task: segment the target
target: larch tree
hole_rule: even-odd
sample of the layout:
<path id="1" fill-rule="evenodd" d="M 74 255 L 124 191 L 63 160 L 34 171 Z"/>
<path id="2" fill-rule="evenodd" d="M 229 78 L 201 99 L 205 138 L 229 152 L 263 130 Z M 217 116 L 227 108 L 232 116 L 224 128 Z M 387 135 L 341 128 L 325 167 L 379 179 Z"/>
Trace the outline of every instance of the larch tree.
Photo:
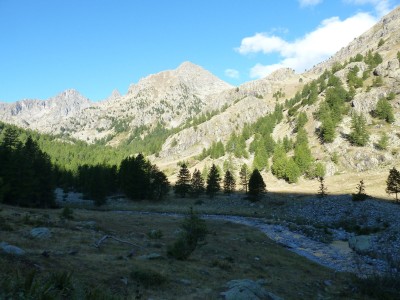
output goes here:
<path id="1" fill-rule="evenodd" d="M 214 198 L 215 194 L 221 189 L 220 185 L 221 179 L 219 171 L 215 164 L 213 164 L 210 169 L 207 179 L 207 183 L 206 192 L 209 196 L 210 198 Z"/>
<path id="2" fill-rule="evenodd" d="M 240 183 L 242 187 L 242 189 L 246 194 L 248 191 L 248 184 L 250 175 L 250 171 L 247 165 L 248 164 L 243 164 L 241 168 L 239 173 L 240 179 Z"/>
<path id="3" fill-rule="evenodd" d="M 265 192 L 266 192 L 266 185 L 258 169 L 254 169 L 254 170 L 251 175 L 249 181 L 249 194 L 252 201 L 254 201 L 258 200 L 261 194 Z"/>
<path id="4" fill-rule="evenodd" d="M 389 175 L 386 182 L 387 183 L 386 192 L 389 194 L 395 194 L 396 200 L 397 203 L 399 201 L 398 197 L 398 193 L 400 193 L 400 172 L 394 167 L 389 171 Z"/>
<path id="5" fill-rule="evenodd" d="M 204 185 L 204 180 L 201 173 L 198 169 L 195 169 L 192 176 L 191 181 L 191 194 L 193 197 L 197 197 L 201 194 L 204 193 L 205 188 Z"/>
<path id="6" fill-rule="evenodd" d="M 224 193 L 229 194 L 230 194 L 233 192 L 234 192 L 236 186 L 235 179 L 232 173 L 228 170 L 225 173 L 223 184 Z"/>
<path id="7" fill-rule="evenodd" d="M 183 163 L 180 168 L 178 176 L 178 179 L 175 184 L 174 190 L 176 194 L 183 198 L 190 192 L 191 186 L 191 176 L 190 172 L 185 163 Z"/>

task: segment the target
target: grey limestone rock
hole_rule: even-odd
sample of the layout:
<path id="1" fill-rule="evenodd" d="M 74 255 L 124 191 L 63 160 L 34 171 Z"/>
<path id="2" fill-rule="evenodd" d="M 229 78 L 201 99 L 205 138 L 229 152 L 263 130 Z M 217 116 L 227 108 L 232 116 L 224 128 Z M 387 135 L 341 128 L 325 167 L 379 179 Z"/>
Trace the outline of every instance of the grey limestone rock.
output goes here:
<path id="1" fill-rule="evenodd" d="M 283 299 L 267 291 L 262 285 L 255 281 L 248 279 L 242 279 L 238 280 L 234 280 L 230 281 L 225 286 L 229 289 L 221 294 L 226 300 L 258 300 L 262 299 L 273 300 L 278 300 Z"/>
<path id="2" fill-rule="evenodd" d="M 45 227 L 36 227 L 38 228 L 33 228 L 30 232 L 31 237 L 36 238 L 43 239 L 47 239 L 51 238 L 52 235 L 49 229 Z"/>

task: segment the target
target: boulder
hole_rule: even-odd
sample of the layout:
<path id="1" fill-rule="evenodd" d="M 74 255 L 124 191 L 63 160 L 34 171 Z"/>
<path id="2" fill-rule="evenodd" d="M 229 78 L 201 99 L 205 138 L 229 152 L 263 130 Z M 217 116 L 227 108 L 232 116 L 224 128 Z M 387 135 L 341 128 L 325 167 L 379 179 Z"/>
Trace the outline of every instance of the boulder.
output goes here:
<path id="1" fill-rule="evenodd" d="M 257 300 L 261 299 L 276 300 L 280 300 L 283 299 L 269 292 L 258 282 L 248 279 L 243 279 L 239 280 L 235 280 L 229 281 L 225 286 L 229 289 L 226 291 L 221 293 L 221 295 L 224 299 L 231 300 Z"/>
<path id="2" fill-rule="evenodd" d="M 52 237 L 51 233 L 49 229 L 45 227 L 36 227 L 38 228 L 33 228 L 30 232 L 31 237 L 35 238 L 44 239 L 48 239 Z"/>
<path id="3" fill-rule="evenodd" d="M 0 244 L 0 248 L 4 253 L 13 255 L 20 256 L 25 254 L 25 251 L 22 249 L 16 246 L 10 245 L 9 244 L 5 242 L 1 242 Z"/>
<path id="4" fill-rule="evenodd" d="M 360 235 L 358 236 L 353 236 L 349 238 L 348 242 L 351 249 L 358 253 L 364 253 L 368 252 L 371 248 L 372 247 L 371 240 L 371 236 L 365 235 Z"/>

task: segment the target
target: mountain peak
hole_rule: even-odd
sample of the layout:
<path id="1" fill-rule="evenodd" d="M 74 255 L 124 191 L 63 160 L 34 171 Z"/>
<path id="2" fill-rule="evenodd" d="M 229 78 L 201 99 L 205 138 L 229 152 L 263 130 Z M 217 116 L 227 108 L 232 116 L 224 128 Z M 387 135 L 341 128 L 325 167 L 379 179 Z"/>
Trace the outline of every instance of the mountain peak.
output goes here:
<path id="1" fill-rule="evenodd" d="M 189 88 L 192 94 L 205 95 L 220 92 L 233 87 L 231 85 L 223 81 L 211 73 L 200 66 L 188 61 L 185 61 L 173 70 L 169 70 L 150 75 L 142 79 L 136 84 L 131 85 L 128 93 L 132 94 L 137 93 L 141 90 L 149 88 L 149 87 L 154 88 L 159 91 L 163 90 L 165 91 L 171 89 L 172 86 L 179 86 L 182 84 Z"/>
<path id="2" fill-rule="evenodd" d="M 193 63 L 189 61 L 185 61 L 178 66 L 175 71 L 179 71 L 190 72 L 201 70 L 205 71 L 202 67 Z"/>

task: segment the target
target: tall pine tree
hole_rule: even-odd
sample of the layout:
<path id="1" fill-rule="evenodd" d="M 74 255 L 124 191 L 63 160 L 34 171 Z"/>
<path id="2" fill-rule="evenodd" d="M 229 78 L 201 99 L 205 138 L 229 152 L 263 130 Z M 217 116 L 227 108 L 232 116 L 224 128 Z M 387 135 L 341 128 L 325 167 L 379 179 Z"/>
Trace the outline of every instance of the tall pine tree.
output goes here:
<path id="1" fill-rule="evenodd" d="M 243 164 L 241 168 L 239 173 L 240 179 L 240 183 L 242 187 L 242 189 L 246 194 L 248 191 L 248 183 L 250 175 L 250 171 L 247 165 L 248 164 Z"/>
<path id="2" fill-rule="evenodd" d="M 266 185 L 260 173 L 256 168 L 252 173 L 249 180 L 249 191 L 250 199 L 254 201 L 258 200 L 261 194 L 265 192 L 266 192 Z"/>
<path id="3" fill-rule="evenodd" d="M 389 175 L 386 182 L 387 183 L 386 192 L 389 194 L 395 194 L 396 200 L 397 203 L 399 201 L 398 197 L 398 193 L 400 193 L 400 172 L 394 167 L 389 171 Z"/>
<path id="4" fill-rule="evenodd" d="M 214 163 L 211 167 L 211 168 L 208 175 L 207 182 L 206 192 L 209 196 L 210 198 L 214 198 L 215 194 L 221 189 L 220 186 L 220 182 L 221 180 L 220 175 L 218 169 Z"/>
<path id="5" fill-rule="evenodd" d="M 191 194 L 193 197 L 197 197 L 203 193 L 204 193 L 205 188 L 204 185 L 204 181 L 201 172 L 197 169 L 195 169 L 192 176 L 191 181 Z"/>
<path id="6" fill-rule="evenodd" d="M 235 179 L 232 173 L 228 170 L 225 173 L 223 184 L 224 186 L 224 193 L 229 194 L 233 193 L 235 189 L 236 183 L 235 184 Z"/>
<path id="7" fill-rule="evenodd" d="M 191 176 L 190 172 L 185 163 L 183 163 L 180 168 L 177 181 L 176 181 L 174 189 L 175 193 L 179 195 L 179 196 L 183 198 L 190 192 L 191 186 Z"/>

